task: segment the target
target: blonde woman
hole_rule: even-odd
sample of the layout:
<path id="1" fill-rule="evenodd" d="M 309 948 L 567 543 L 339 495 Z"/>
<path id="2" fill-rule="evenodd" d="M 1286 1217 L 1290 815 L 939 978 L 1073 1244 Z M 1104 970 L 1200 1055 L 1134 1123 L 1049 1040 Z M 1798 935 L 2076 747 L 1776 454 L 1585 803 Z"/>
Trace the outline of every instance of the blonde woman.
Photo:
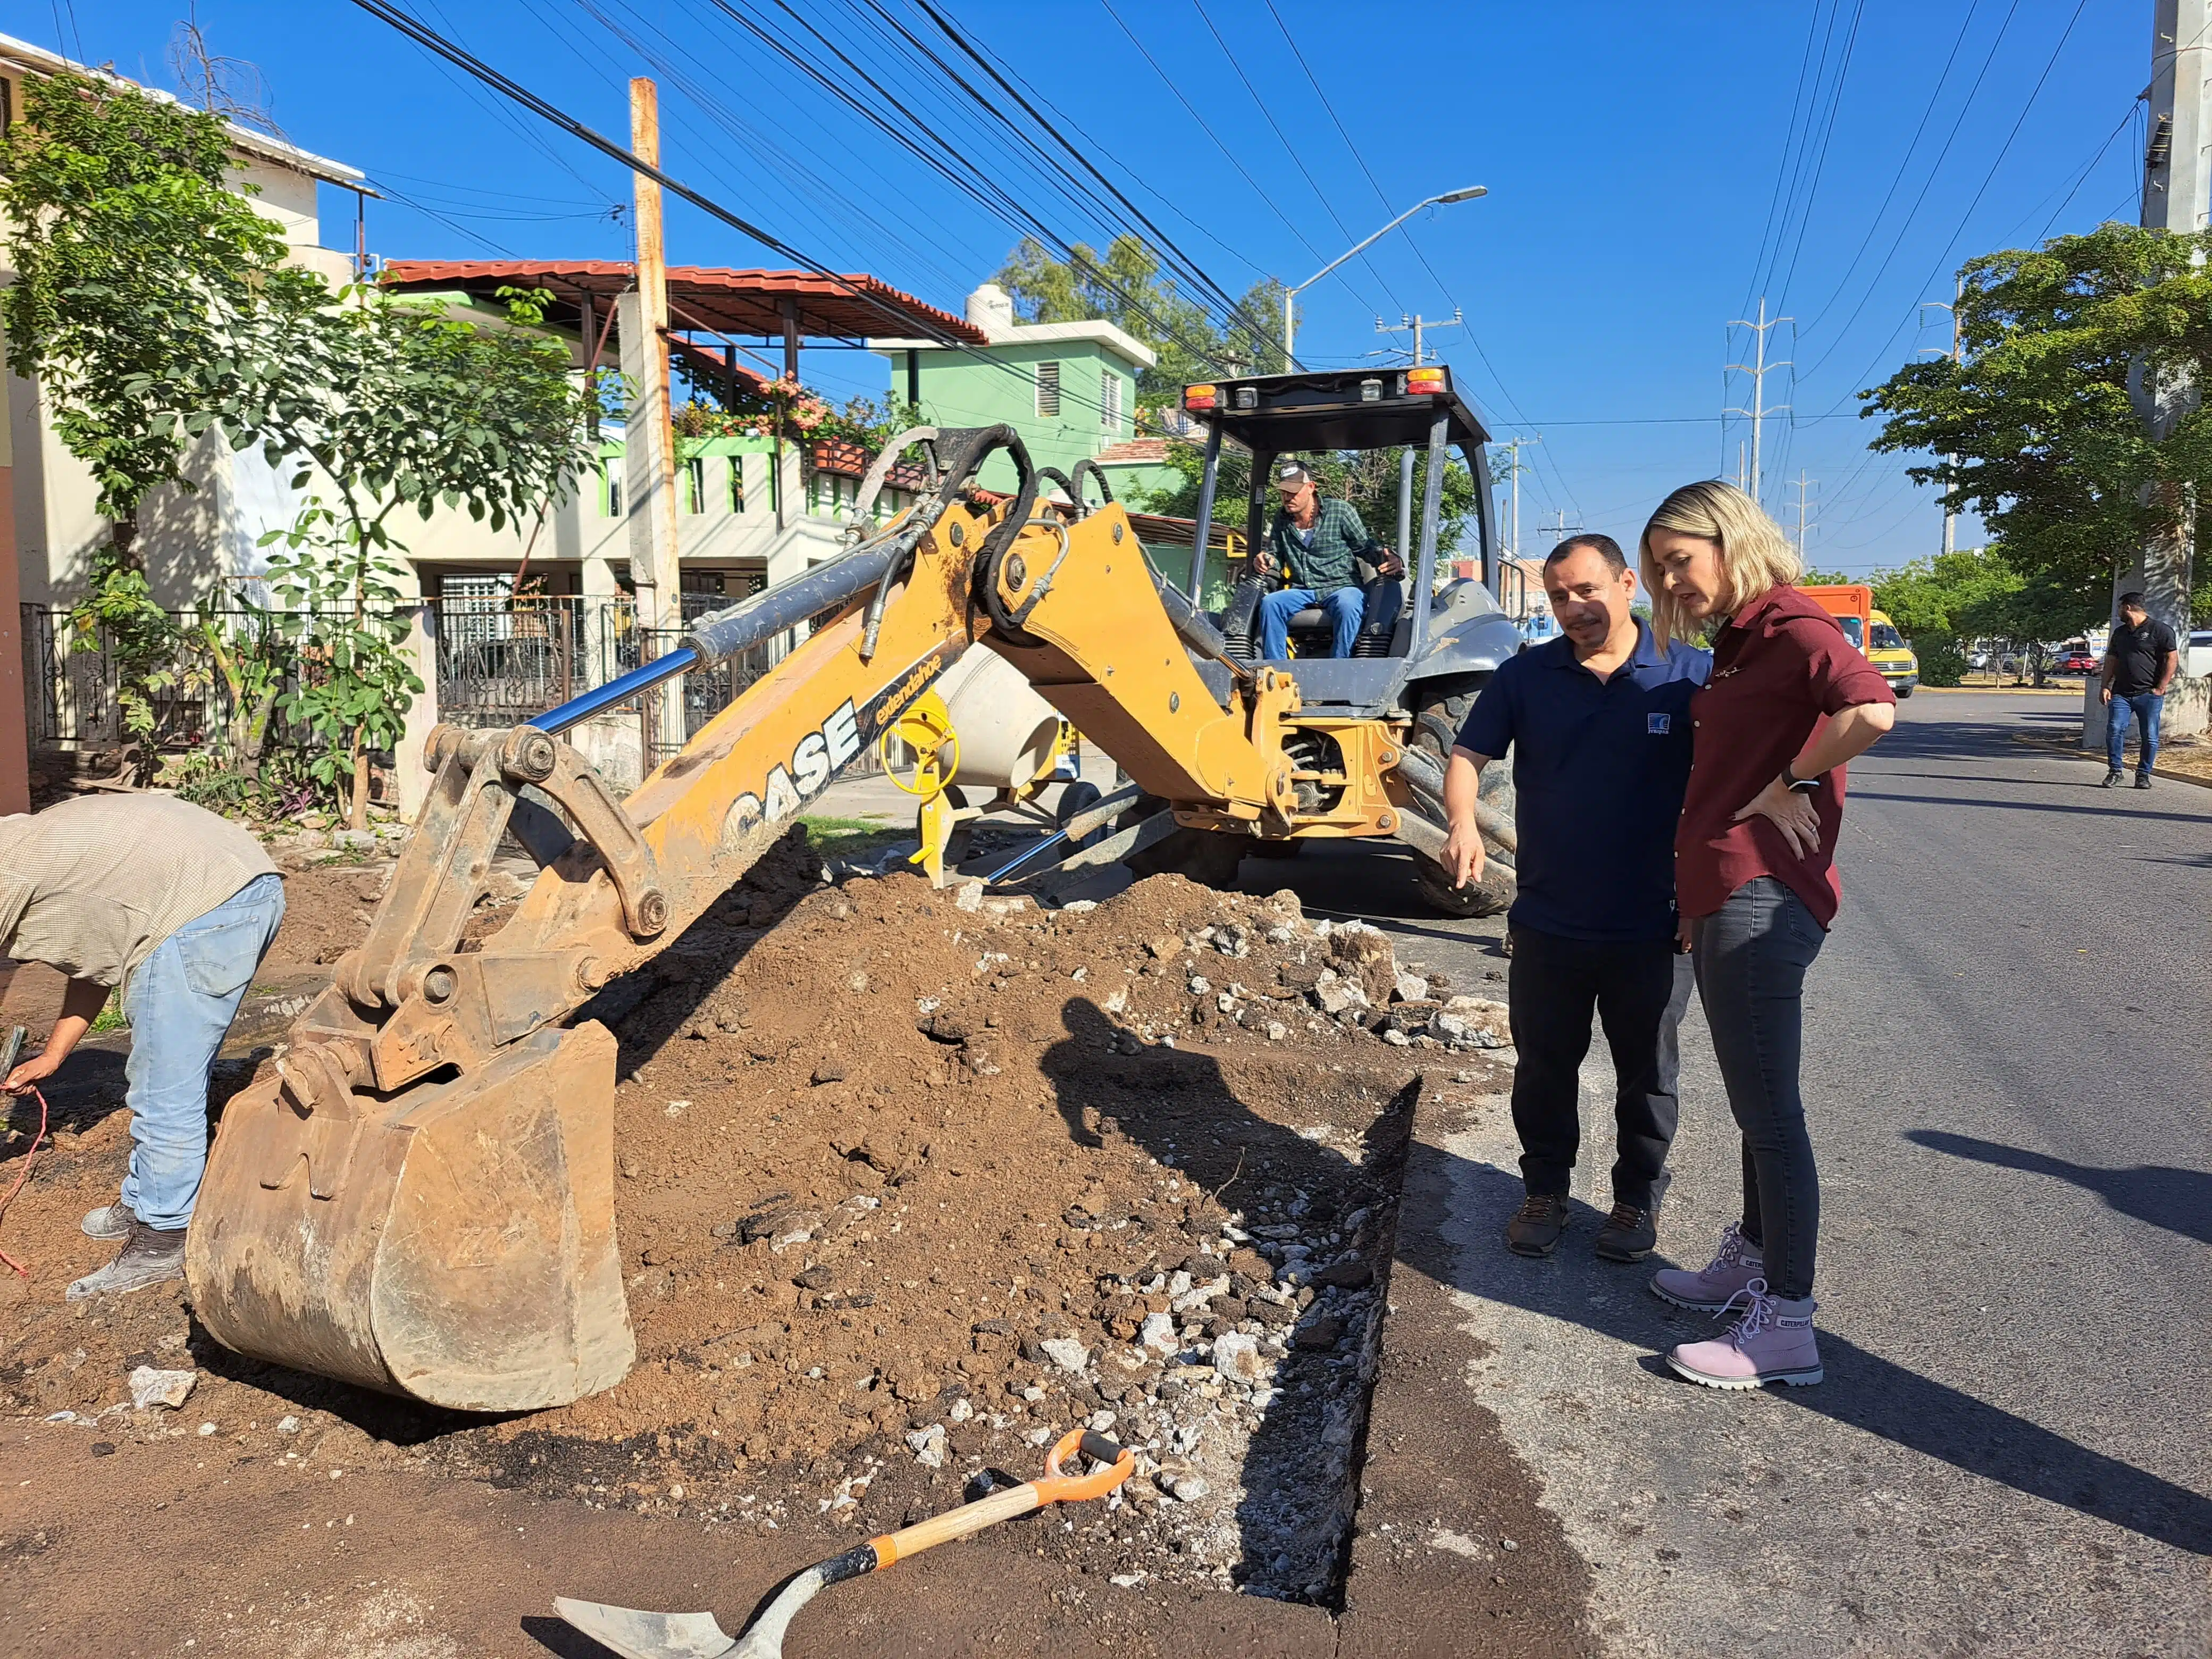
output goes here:
<path id="1" fill-rule="evenodd" d="M 1704 1271 L 1662 1270 L 1650 1283 L 1656 1295 L 1679 1306 L 1741 1316 L 1723 1337 L 1676 1346 L 1668 1361 L 1686 1379 L 1720 1389 L 1820 1382 L 1823 1374 L 1811 1319 L 1820 1192 L 1799 1086 L 1802 984 L 1837 911 L 1841 891 L 1833 863 L 1849 763 L 1893 727 L 1896 699 L 1879 673 L 1820 607 L 1795 586 L 1802 566 L 1778 526 L 1741 490 L 1714 480 L 1686 485 L 1663 501 L 1641 537 L 1640 563 L 1661 639 L 1710 637 L 1711 678 L 1691 702 L 1694 757 L 1676 838 L 1677 899 L 1698 991 L 1742 1145 L 1744 1210 Z"/>

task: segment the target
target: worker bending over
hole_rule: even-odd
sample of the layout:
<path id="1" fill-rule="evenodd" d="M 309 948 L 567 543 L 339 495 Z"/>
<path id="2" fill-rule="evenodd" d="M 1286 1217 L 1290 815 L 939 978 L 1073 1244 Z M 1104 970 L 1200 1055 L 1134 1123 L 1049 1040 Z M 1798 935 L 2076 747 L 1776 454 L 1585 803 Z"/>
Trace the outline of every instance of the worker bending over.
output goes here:
<path id="1" fill-rule="evenodd" d="M 132 793 L 76 799 L 36 814 L 0 817 L 0 956 L 49 964 L 70 976 L 61 1013 L 42 1052 L 11 1070 L 0 1086 L 19 1096 L 56 1073 L 116 989 L 132 1037 L 126 1068 L 133 1147 L 118 1202 L 91 1211 L 82 1225 L 91 1237 L 125 1241 L 114 1261 L 68 1286 L 69 1300 L 131 1291 L 181 1276 L 185 1235 L 204 1170 L 208 1141 L 207 1092 L 213 1061 L 284 913 L 283 881 L 258 842 L 246 830 L 172 796 Z"/>

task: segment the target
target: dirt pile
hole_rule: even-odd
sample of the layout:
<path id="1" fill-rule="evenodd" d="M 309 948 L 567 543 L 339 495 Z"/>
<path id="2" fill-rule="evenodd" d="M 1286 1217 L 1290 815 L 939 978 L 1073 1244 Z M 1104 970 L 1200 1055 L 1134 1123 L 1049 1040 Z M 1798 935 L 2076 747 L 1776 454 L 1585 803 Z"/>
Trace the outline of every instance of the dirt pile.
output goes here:
<path id="1" fill-rule="evenodd" d="M 72 1231 L 78 1214 L 109 1196 L 128 1145 L 119 1114 L 90 1128 L 42 1169 L 6 1225 L 10 1245 L 38 1263 L 34 1285 L 0 1291 L 0 1409 L 74 1415 L 101 1434 L 176 1435 L 204 1417 L 252 1457 L 416 1458 L 580 1501 L 746 1526 L 876 1531 L 957 1501 L 961 1478 L 991 1465 L 1027 1478 L 1057 1432 L 1083 1422 L 1144 1449 L 1140 1480 L 1035 1543 L 1127 1583 L 1150 1577 L 1240 1584 L 1275 1595 L 1327 1599 L 1338 1571 L 1390 1255 L 1397 1170 L 1419 1053 L 1501 1043 L 1503 1012 L 1399 969 L 1379 933 L 1306 923 L 1291 895 L 1246 898 L 1156 877 L 1102 904 L 1054 911 L 897 876 L 830 887 L 799 842 L 782 847 L 642 973 L 595 1007 L 621 1040 L 616 1202 L 641 1359 L 621 1386 L 562 1409 L 492 1423 L 429 1413 L 227 1355 L 189 1326 L 180 1297 L 163 1291 L 88 1307 L 63 1305 L 58 1289 L 101 1254 Z M 198 1364 L 202 1380 L 180 1415 L 131 1408 L 128 1374 Z M 356 937 L 325 915 L 322 948 Z"/>

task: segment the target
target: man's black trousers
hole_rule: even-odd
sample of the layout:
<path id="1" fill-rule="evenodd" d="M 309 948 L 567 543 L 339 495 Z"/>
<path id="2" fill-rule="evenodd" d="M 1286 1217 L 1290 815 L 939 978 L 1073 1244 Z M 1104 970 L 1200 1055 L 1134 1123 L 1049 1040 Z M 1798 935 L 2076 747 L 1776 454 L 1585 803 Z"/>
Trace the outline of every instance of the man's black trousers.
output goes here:
<path id="1" fill-rule="evenodd" d="M 1613 1201 L 1656 1211 L 1669 1178 L 1664 1164 L 1678 1124 L 1679 1027 L 1694 984 L 1690 958 L 1677 953 L 1673 939 L 1620 942 L 1584 941 L 1514 927 L 1509 980 L 1510 1030 L 1519 1055 L 1511 1101 L 1526 1188 L 1531 1194 L 1567 1194 L 1581 1137 L 1577 1108 L 1579 1070 L 1591 1041 L 1593 1013 L 1601 1023 L 1616 1071 L 1617 1157 L 1611 1171 Z"/>

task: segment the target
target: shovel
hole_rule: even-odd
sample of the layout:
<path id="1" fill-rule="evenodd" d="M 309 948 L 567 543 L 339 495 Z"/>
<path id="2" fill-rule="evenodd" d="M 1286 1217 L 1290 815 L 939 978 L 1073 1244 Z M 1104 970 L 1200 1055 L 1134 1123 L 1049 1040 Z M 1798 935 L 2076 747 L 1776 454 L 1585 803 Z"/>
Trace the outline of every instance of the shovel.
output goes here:
<path id="1" fill-rule="evenodd" d="M 940 1544 L 957 1540 L 1052 1504 L 1085 1500 L 1105 1495 L 1123 1483 L 1134 1468 L 1134 1451 L 1079 1428 L 1062 1437 L 1047 1455 L 1045 1478 L 1002 1489 L 909 1528 L 885 1535 L 804 1570 L 768 1603 L 738 1638 L 727 1635 L 711 1613 L 668 1614 L 556 1597 L 555 1609 L 567 1623 L 624 1659 L 781 1659 L 784 1632 L 797 1612 L 824 1587 L 882 1569 Z M 1086 1476 L 1061 1474 L 1061 1461 L 1079 1449 L 1084 1455 L 1104 1466 Z"/>

